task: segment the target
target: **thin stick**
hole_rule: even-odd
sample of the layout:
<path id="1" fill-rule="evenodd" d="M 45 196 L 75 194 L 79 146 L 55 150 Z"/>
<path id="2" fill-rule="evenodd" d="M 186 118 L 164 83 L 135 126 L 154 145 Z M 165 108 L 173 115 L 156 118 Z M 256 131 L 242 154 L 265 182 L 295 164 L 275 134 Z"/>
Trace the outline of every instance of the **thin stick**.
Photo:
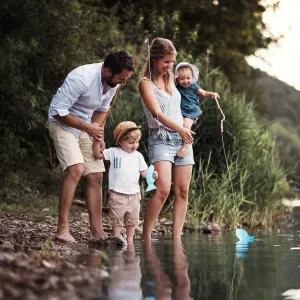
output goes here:
<path id="1" fill-rule="evenodd" d="M 114 104 L 116 100 L 118 94 L 120 90 L 123 85 L 120 85 L 117 90 L 111 102 L 110 107 L 105 117 L 100 126 L 103 127 L 106 122 L 109 115 L 111 111 L 112 107 Z"/>
<path id="2" fill-rule="evenodd" d="M 223 134 L 223 124 L 225 120 L 225 116 L 221 108 L 217 99 L 217 97 L 214 97 L 215 100 L 217 104 L 218 108 L 221 113 L 223 118 L 221 120 L 221 126 L 220 124 L 221 133 L 222 145 L 225 159 L 226 165 L 227 168 L 230 181 L 232 193 L 234 196 L 234 191 L 232 181 L 231 173 L 228 165 L 227 156 L 226 154 L 224 141 Z"/>

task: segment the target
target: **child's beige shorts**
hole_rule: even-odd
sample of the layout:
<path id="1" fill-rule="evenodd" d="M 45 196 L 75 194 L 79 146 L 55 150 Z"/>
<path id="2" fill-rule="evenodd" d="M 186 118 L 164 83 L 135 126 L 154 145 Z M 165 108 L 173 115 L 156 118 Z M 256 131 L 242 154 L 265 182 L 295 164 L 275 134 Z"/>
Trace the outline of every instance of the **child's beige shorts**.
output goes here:
<path id="1" fill-rule="evenodd" d="M 139 223 L 140 203 L 141 197 L 140 193 L 133 194 L 129 195 L 120 193 L 110 190 L 109 193 L 109 215 L 110 225 L 118 227 L 137 226 Z"/>
<path id="2" fill-rule="evenodd" d="M 53 140 L 55 147 L 57 156 L 60 163 L 64 170 L 71 166 L 76 164 L 83 163 L 84 165 L 84 172 L 83 177 L 91 173 L 105 172 L 103 160 L 95 160 L 93 153 L 92 141 L 89 135 L 85 132 L 81 131 L 78 139 L 74 134 L 63 129 L 58 122 L 49 122 L 48 127 L 50 135 Z"/>

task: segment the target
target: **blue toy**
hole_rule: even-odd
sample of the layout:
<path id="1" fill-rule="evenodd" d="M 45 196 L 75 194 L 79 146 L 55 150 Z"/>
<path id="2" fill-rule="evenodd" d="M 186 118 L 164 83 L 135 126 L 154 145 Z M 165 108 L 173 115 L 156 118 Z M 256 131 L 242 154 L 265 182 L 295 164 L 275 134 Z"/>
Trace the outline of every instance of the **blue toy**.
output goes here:
<path id="1" fill-rule="evenodd" d="M 247 255 L 248 249 L 248 243 L 243 242 L 239 241 L 236 244 L 236 257 L 239 258 L 245 258 L 249 255 Z"/>
<path id="2" fill-rule="evenodd" d="M 154 175 L 154 166 L 152 165 L 150 165 L 147 171 L 146 175 L 146 179 L 148 186 L 146 190 L 146 192 L 156 189 L 156 186 L 154 184 L 155 180 Z"/>
<path id="3" fill-rule="evenodd" d="M 249 243 L 254 242 L 254 238 L 256 237 L 252 236 L 249 236 L 247 232 L 243 229 L 241 229 L 237 228 L 236 231 L 236 235 L 239 240 L 239 242 L 240 244 L 245 243 Z"/>

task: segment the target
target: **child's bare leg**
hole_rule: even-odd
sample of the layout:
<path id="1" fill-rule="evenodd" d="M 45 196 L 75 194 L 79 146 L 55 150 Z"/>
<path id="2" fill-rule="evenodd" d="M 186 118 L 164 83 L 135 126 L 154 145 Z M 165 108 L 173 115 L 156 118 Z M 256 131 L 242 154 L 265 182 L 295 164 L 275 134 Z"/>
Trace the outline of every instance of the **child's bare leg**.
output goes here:
<path id="1" fill-rule="evenodd" d="M 178 157 L 183 158 L 186 154 L 189 148 L 189 144 L 184 143 L 181 149 L 177 154 Z M 194 124 L 194 120 L 189 118 L 184 118 L 183 127 L 190 129 L 191 129 L 192 125 Z"/>
<path id="2" fill-rule="evenodd" d="M 113 226 L 112 228 L 112 232 L 113 236 L 120 237 L 121 235 L 121 233 L 122 227 L 118 226 Z"/>
<path id="3" fill-rule="evenodd" d="M 127 244 L 129 245 L 133 245 L 133 239 L 135 231 L 135 226 L 127 226 L 126 228 L 127 240 Z"/>

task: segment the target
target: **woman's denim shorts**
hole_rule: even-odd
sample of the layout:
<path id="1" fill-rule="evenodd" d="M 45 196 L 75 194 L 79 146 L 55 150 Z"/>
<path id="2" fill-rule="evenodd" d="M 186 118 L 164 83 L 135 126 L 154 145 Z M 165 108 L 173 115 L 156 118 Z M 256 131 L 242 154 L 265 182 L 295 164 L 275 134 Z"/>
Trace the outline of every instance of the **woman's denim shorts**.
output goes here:
<path id="1" fill-rule="evenodd" d="M 149 152 L 150 160 L 151 164 L 161 161 L 168 161 L 172 162 L 176 166 L 194 165 L 193 149 L 191 145 L 188 151 L 184 157 L 182 158 L 177 157 L 177 153 L 179 152 L 183 145 L 183 141 L 180 135 L 176 132 L 170 132 L 170 137 L 164 142 L 159 136 L 157 130 L 150 130 L 149 137 Z"/>

